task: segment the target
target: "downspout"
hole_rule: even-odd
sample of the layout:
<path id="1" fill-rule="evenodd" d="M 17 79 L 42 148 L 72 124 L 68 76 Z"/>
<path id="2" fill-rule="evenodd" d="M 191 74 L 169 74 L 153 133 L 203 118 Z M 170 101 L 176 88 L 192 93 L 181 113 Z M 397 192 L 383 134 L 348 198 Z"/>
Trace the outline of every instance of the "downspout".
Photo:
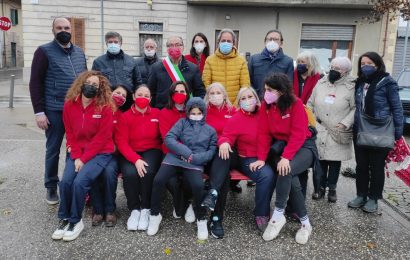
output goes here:
<path id="1" fill-rule="evenodd" d="M 104 54 L 105 41 L 104 36 L 104 0 L 101 0 L 101 12 L 100 10 L 101 14 L 101 53 Z"/>
<path id="2" fill-rule="evenodd" d="M 385 30 L 383 42 L 383 49 L 382 56 L 380 57 L 384 58 L 385 54 L 386 45 L 387 39 L 388 26 L 389 18 L 389 13 L 387 13 L 385 28 Z"/>
<path id="3" fill-rule="evenodd" d="M 279 18 L 280 14 L 280 8 L 277 9 L 276 24 L 276 28 L 274 29 L 278 30 L 279 28 L 279 24 L 280 16 Z"/>

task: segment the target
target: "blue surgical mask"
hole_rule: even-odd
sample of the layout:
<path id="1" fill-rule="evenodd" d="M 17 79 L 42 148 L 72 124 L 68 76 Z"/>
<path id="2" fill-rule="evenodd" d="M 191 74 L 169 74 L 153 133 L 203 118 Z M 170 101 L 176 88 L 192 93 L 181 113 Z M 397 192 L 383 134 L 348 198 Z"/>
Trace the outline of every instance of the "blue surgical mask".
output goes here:
<path id="1" fill-rule="evenodd" d="M 365 76 L 369 76 L 375 72 L 376 72 L 376 68 L 374 66 L 370 65 L 364 65 L 361 67 L 361 71 Z"/>
<path id="2" fill-rule="evenodd" d="M 119 53 L 121 49 L 121 48 L 120 44 L 114 43 L 108 43 L 107 46 L 107 51 L 112 54 L 114 54 L 114 55 Z"/>
<path id="3" fill-rule="evenodd" d="M 229 54 L 232 51 L 233 45 L 232 43 L 226 42 L 220 42 L 219 45 L 219 49 L 221 53 L 227 55 L 225 54 Z"/>

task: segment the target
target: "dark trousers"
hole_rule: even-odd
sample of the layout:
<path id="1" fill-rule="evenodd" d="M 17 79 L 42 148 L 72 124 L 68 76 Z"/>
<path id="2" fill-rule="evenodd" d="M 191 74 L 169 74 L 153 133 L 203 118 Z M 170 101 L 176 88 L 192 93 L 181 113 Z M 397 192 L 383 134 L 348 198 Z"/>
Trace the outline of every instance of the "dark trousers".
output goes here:
<path id="1" fill-rule="evenodd" d="M 329 187 L 329 189 L 334 190 L 336 189 L 340 171 L 341 165 L 341 161 L 335 161 L 321 160 L 320 163 L 323 173 L 320 186 L 323 188 Z"/>
<path id="2" fill-rule="evenodd" d="M 284 176 L 277 175 L 276 188 L 276 199 L 275 206 L 278 208 L 285 209 L 286 203 L 289 197 L 290 201 L 291 199 L 293 209 L 295 210 L 299 217 L 303 217 L 307 215 L 307 212 L 305 204 L 305 199 L 303 195 L 302 189 L 298 175 L 304 172 L 312 165 L 313 157 L 313 153 L 308 149 L 302 147 L 296 154 L 290 162 L 291 171 L 288 175 Z M 275 168 L 276 171 L 276 165 Z"/>
<path id="3" fill-rule="evenodd" d="M 91 202 L 93 209 L 93 213 L 101 215 L 107 214 L 111 214 L 115 211 L 116 207 L 116 194 L 118 179 L 118 174 L 119 170 L 118 165 L 118 156 L 113 156 L 112 158 L 105 168 L 101 175 L 97 179 L 92 186 L 91 191 L 90 189 Z"/>
<path id="4" fill-rule="evenodd" d="M 301 185 L 302 193 L 305 199 L 306 199 L 306 195 L 308 182 L 308 170 L 305 170 L 305 171 L 301 173 L 298 175 L 300 184 Z"/>
<path id="5" fill-rule="evenodd" d="M 104 169 L 112 157 L 111 154 L 101 154 L 97 155 L 92 159 L 83 165 L 82 169 L 78 172 L 75 172 L 74 160 L 70 159 L 70 154 L 67 154 L 66 163 L 63 176 L 59 184 L 60 192 L 60 203 L 58 213 L 58 217 L 61 219 L 68 219 L 70 223 L 76 223 L 80 221 L 82 217 L 82 213 L 84 208 L 86 195 L 90 190 L 92 185 Z"/>
<path id="6" fill-rule="evenodd" d="M 44 184 L 46 188 L 57 188 L 58 182 L 59 182 L 58 173 L 59 158 L 61 145 L 64 137 L 65 131 L 64 124 L 62 118 L 62 111 L 46 111 L 45 113 L 50 123 L 47 130 L 45 131 L 46 139 L 45 169 Z"/>
<path id="7" fill-rule="evenodd" d="M 157 174 L 154 179 L 151 201 L 151 215 L 158 215 L 161 210 L 161 205 L 166 184 L 171 178 L 176 177 L 179 172 L 181 172 L 183 176 L 184 180 L 186 180 L 189 185 L 194 197 L 194 209 L 195 215 L 198 220 L 202 220 L 205 216 L 206 212 L 205 208 L 201 206 L 203 198 L 204 192 L 204 184 L 202 176 L 202 171 L 184 168 L 176 166 L 166 164 L 162 163 L 160 168 Z"/>
<path id="8" fill-rule="evenodd" d="M 357 196 L 366 197 L 375 200 L 382 199 L 382 194 L 384 186 L 385 176 L 384 168 L 385 166 L 385 160 L 388 154 L 389 150 L 376 150 L 360 147 L 355 144 L 354 147 L 355 151 L 356 165 L 356 182 Z"/>
<path id="9" fill-rule="evenodd" d="M 239 157 L 239 168 L 237 168 L 256 183 L 255 196 L 255 203 L 254 216 L 270 216 L 270 205 L 273 192 L 275 184 L 275 180 L 274 173 L 272 169 L 269 164 L 265 164 L 262 168 L 257 170 L 254 172 L 250 171 L 249 165 L 257 160 L 257 158 L 251 158 L 253 157 L 245 158 Z"/>
<path id="10" fill-rule="evenodd" d="M 144 209 L 151 209 L 151 198 L 153 183 L 153 181 L 157 173 L 161 163 L 162 159 L 162 151 L 157 149 L 151 149 L 144 152 L 138 153 L 142 158 L 148 165 L 146 168 L 147 172 L 144 177 L 140 177 L 137 172 L 136 166 L 132 163 L 122 157 L 120 160 L 120 167 L 123 174 L 123 184 L 125 195 L 127 199 L 127 206 L 130 211 L 137 209 L 137 210 Z"/>

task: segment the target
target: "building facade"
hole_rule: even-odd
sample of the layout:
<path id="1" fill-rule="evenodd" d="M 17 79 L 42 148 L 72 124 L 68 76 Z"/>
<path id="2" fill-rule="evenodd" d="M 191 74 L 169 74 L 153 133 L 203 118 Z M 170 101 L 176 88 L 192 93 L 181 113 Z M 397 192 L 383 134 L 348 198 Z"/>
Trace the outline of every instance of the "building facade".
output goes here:
<path id="1" fill-rule="evenodd" d="M 0 69 L 5 68 L 22 67 L 24 63 L 23 50 L 23 39 L 22 37 L 23 33 L 22 29 L 21 8 L 21 0 L 2 0 L 0 8 L 1 8 L 0 15 L 2 17 L 4 16 L 9 18 L 11 20 L 12 24 L 11 28 L 7 31 L 0 31 L 0 53 L 1 57 L 0 62 Z"/>
<path id="2" fill-rule="evenodd" d="M 209 39 L 212 53 L 215 47 L 215 39 L 219 30 L 227 27 L 237 31 L 239 52 L 245 56 L 260 52 L 264 46 L 263 38 L 269 29 L 278 29 L 283 32 L 285 53 L 295 59 L 298 53 L 304 50 L 311 50 L 318 55 L 323 69 L 327 71 L 330 58 L 338 56 L 348 56 L 355 64 L 359 55 L 367 51 L 376 51 L 382 54 L 389 70 L 392 69 L 397 26 L 387 18 L 380 22 L 371 24 L 361 22 L 361 18 L 367 15 L 371 7 L 367 0 L 335 1 L 309 0 L 294 0 L 290 1 L 268 0 L 264 1 L 254 0 L 245 1 L 235 0 L 226 1 L 208 0 L 115 0 L 109 1 L 87 0 L 22 0 L 24 51 L 24 67 L 29 69 L 35 48 L 54 38 L 51 32 L 51 22 L 55 17 L 64 16 L 71 19 L 73 26 L 73 41 L 84 49 L 90 68 L 94 59 L 105 52 L 103 35 L 112 29 L 123 35 L 123 50 L 130 55 L 141 56 L 144 39 L 151 37 L 158 41 L 161 53 L 165 55 L 165 40 L 172 35 L 180 35 L 185 40 L 185 53 L 189 52 L 193 35 L 197 32 L 203 32 Z"/>

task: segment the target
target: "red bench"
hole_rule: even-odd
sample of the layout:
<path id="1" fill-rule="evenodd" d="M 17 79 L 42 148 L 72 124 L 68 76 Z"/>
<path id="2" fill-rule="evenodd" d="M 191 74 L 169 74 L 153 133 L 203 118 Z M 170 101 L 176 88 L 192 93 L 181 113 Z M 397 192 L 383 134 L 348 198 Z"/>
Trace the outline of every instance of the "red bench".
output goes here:
<path id="1" fill-rule="evenodd" d="M 251 180 L 248 177 L 239 171 L 234 169 L 230 171 L 230 179 L 233 180 Z M 206 179 L 210 178 L 209 177 L 207 174 L 203 174 L 203 178 Z"/>

